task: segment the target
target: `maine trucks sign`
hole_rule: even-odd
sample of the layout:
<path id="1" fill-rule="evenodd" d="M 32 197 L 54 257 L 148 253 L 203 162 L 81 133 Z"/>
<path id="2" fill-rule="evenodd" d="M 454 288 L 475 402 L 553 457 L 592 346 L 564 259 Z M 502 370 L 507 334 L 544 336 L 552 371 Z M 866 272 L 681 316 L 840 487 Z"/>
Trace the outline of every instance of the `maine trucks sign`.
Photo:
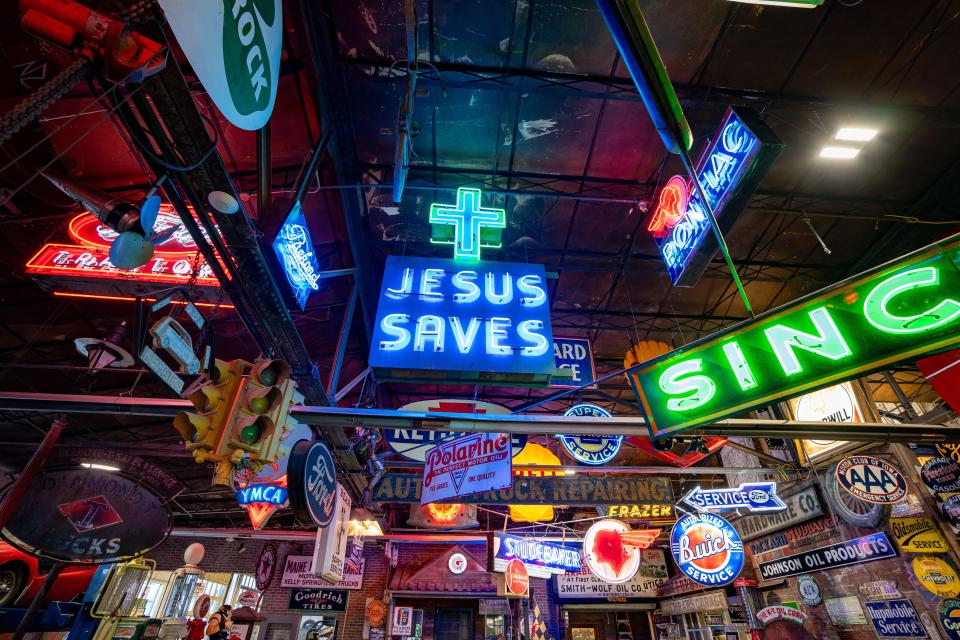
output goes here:
<path id="1" fill-rule="evenodd" d="M 440 500 L 509 487 L 512 482 L 512 450 L 510 436 L 506 434 L 486 433 L 471 433 L 443 443 L 429 450 L 426 457 L 421 494 L 421 504 L 426 504 Z"/>

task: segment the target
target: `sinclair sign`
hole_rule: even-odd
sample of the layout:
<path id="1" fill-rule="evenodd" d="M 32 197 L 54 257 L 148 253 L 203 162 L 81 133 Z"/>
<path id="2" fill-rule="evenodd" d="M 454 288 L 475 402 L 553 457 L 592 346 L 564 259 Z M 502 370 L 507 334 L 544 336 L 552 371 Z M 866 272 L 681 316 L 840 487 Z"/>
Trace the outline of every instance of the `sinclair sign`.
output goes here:
<path id="1" fill-rule="evenodd" d="M 679 431 L 724 418 L 864 374 L 910 358 L 946 349 L 960 343 L 960 234 L 914 252 L 640 365 L 630 370 L 630 379 L 654 437 Z"/>

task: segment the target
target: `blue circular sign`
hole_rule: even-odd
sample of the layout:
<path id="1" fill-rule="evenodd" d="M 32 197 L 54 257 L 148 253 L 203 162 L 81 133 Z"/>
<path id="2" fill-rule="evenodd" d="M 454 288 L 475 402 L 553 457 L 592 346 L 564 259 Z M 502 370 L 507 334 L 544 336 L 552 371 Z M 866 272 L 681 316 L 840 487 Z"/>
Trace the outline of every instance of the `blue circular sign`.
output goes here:
<path id="1" fill-rule="evenodd" d="M 619 451 L 623 440 L 623 436 L 584 436 L 558 435 L 560 440 L 566 452 L 576 461 L 589 465 L 600 465 L 611 461 Z M 563 416 L 602 417 L 612 417 L 611 413 L 600 407 L 590 404 L 580 404 L 569 409 Z"/>
<path id="2" fill-rule="evenodd" d="M 960 463 L 948 457 L 935 457 L 927 461 L 921 468 L 921 480 L 933 491 L 939 493 L 950 493 L 960 491 Z"/>
<path id="3" fill-rule="evenodd" d="M 739 535 L 730 523 L 720 516 L 710 513 L 686 514 L 676 522 L 671 534 L 671 553 L 676 564 L 687 577 L 696 582 L 708 586 L 720 586 L 728 584 L 737 578 L 743 568 L 744 560 L 743 544 Z"/>
<path id="4" fill-rule="evenodd" d="M 947 635 L 950 640 L 960 640 L 960 600 L 951 598 L 943 600 L 940 604 L 939 611 L 941 623 Z"/>
<path id="5" fill-rule="evenodd" d="M 337 486 L 336 471 L 333 458 L 327 446 L 321 442 L 300 441 L 295 444 L 290 453 L 288 464 L 288 496 L 290 505 L 300 522 L 312 522 L 319 527 L 327 527 L 333 518 Z"/>

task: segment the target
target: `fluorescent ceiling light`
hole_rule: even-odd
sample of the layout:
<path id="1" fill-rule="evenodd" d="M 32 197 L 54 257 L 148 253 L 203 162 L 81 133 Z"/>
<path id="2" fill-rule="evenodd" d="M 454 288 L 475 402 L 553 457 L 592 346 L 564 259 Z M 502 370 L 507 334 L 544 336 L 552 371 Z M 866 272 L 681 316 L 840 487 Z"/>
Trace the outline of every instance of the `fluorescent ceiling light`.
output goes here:
<path id="1" fill-rule="evenodd" d="M 841 127 L 834 138 L 838 140 L 860 142 L 867 142 L 873 139 L 879 133 L 876 129 L 861 127 Z"/>
<path id="2" fill-rule="evenodd" d="M 731 0 L 738 2 L 750 4 L 791 7 L 796 8 L 814 8 L 823 4 L 824 0 Z"/>
<path id="3" fill-rule="evenodd" d="M 849 147 L 835 146 L 824 146 L 820 153 L 820 157 L 834 159 L 854 159 L 859 153 L 859 149 Z"/>
<path id="4" fill-rule="evenodd" d="M 94 463 L 81 463 L 81 466 L 88 469 L 92 469 L 115 472 L 121 471 L 119 467 L 104 464 Z"/>

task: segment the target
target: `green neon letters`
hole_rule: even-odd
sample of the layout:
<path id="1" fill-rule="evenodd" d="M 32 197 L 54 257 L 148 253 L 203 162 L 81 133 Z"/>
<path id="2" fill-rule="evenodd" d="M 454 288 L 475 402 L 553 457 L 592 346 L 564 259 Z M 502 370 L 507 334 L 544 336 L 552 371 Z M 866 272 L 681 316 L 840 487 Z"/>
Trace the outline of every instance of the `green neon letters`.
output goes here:
<path id="1" fill-rule="evenodd" d="M 641 365 L 630 372 L 631 381 L 654 436 L 664 435 L 781 401 L 804 392 L 853 378 L 900 361 L 960 345 L 960 234 L 801 299 Z"/>

